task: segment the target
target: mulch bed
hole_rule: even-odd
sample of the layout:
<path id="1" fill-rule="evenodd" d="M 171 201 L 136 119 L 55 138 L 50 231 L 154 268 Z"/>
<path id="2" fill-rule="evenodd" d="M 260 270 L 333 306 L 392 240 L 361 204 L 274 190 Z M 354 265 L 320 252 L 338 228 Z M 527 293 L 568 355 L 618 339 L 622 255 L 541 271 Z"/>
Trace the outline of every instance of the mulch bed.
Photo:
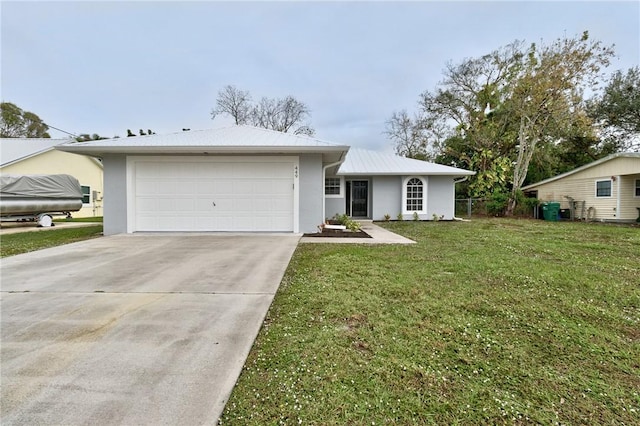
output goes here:
<path id="1" fill-rule="evenodd" d="M 356 232 L 339 230 L 323 229 L 322 233 L 309 233 L 302 235 L 305 237 L 320 237 L 327 238 L 325 237 L 334 238 L 371 238 L 371 236 L 365 232 L 361 230 Z"/>

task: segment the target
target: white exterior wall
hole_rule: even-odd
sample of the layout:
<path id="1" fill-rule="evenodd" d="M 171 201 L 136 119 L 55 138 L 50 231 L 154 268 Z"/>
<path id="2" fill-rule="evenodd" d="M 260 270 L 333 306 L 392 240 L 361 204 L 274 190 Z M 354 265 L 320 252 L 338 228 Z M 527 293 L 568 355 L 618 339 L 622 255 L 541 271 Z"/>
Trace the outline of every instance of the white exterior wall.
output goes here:
<path id="1" fill-rule="evenodd" d="M 127 165 L 126 157 L 123 153 L 122 155 L 111 155 L 103 157 L 104 175 L 104 193 L 103 202 L 104 208 L 103 229 L 104 235 L 111 235 L 127 232 Z"/>
<path id="2" fill-rule="evenodd" d="M 383 221 L 386 214 L 390 215 L 392 220 L 397 220 L 398 214 L 402 214 L 404 220 L 412 220 L 414 214 L 403 212 L 403 194 L 405 190 L 404 183 L 409 177 L 420 177 L 425 183 L 426 205 L 425 212 L 418 215 L 421 220 L 433 220 L 434 214 L 445 220 L 452 220 L 455 213 L 455 189 L 454 178 L 450 176 L 346 176 L 342 179 L 366 180 L 370 181 L 369 190 L 369 206 L 370 218 L 377 221 Z M 325 197 L 325 217 L 330 218 L 337 213 L 344 214 L 346 200 L 343 193 L 341 197 Z"/>
<path id="3" fill-rule="evenodd" d="M 425 219 L 432 220 L 434 215 L 445 220 L 452 220 L 455 214 L 455 189 L 454 178 L 450 176 L 430 176 L 428 180 L 427 211 Z"/>
<path id="4" fill-rule="evenodd" d="M 306 154 L 299 156 L 300 174 L 299 183 L 300 187 L 299 192 L 299 228 L 301 233 L 309 233 L 317 231 L 317 226 L 324 222 L 324 218 L 322 210 L 323 202 L 324 182 L 322 176 L 322 154 Z"/>
<path id="5" fill-rule="evenodd" d="M 392 220 L 396 219 L 398 214 L 402 211 L 402 178 L 399 176 L 375 176 L 371 178 L 372 184 L 371 198 L 372 202 L 372 220 L 384 220 L 385 213 L 390 215 Z"/>

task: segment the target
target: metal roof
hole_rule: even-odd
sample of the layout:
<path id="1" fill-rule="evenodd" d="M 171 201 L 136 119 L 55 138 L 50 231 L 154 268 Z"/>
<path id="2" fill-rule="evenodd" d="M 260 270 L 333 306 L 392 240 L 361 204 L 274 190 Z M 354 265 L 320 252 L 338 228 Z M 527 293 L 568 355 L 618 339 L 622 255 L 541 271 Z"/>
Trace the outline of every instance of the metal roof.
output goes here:
<path id="1" fill-rule="evenodd" d="M 565 173 L 522 187 L 521 190 L 527 190 L 543 184 L 546 184 L 563 178 L 598 165 L 607 162 L 616 158 L 640 158 L 640 153 L 630 152 L 625 153 L 615 153 L 608 156 L 587 164 Z"/>
<path id="2" fill-rule="evenodd" d="M 465 176 L 474 175 L 475 172 L 449 166 L 413 159 L 407 158 L 396 155 L 356 148 L 351 148 L 348 152 L 345 161 L 339 168 L 337 175 L 433 175 L 456 176 Z"/>
<path id="3" fill-rule="evenodd" d="M 169 134 L 127 137 L 67 144 L 57 148 L 65 151 L 93 155 L 98 155 L 112 153 L 143 153 L 147 154 L 158 153 L 224 153 L 241 152 L 245 153 L 254 152 L 342 152 L 348 150 L 348 146 L 331 143 L 307 136 L 297 135 L 248 126 L 242 125 L 207 130 L 187 131 Z"/>
<path id="4" fill-rule="evenodd" d="M 52 150 L 55 146 L 66 143 L 73 139 L 30 138 L 0 138 L 0 166 L 4 167 L 42 153 Z"/>

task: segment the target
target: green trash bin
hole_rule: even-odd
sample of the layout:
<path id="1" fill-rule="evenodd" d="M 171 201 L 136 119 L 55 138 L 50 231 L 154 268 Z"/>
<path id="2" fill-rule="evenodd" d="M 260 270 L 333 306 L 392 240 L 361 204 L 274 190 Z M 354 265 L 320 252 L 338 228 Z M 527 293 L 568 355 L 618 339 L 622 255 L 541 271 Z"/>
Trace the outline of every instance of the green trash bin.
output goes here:
<path id="1" fill-rule="evenodd" d="M 560 210 L 560 202 L 549 202 L 547 203 L 542 203 L 543 215 L 544 220 L 551 221 L 558 221 Z"/>

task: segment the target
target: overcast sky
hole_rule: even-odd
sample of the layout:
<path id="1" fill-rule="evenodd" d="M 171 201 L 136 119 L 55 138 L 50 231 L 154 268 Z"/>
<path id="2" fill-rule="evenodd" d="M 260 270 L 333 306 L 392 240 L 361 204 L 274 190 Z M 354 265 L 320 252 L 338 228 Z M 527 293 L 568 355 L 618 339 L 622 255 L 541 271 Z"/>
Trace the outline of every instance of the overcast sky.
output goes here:
<path id="1" fill-rule="evenodd" d="M 220 2 L 208 1 L 186 2 L 140 1 L 13 2 L 1 1 L 1 98 L 37 114 L 48 124 L 72 133 L 97 133 L 103 136 L 126 136 L 126 130 L 151 129 L 158 133 L 213 128 L 229 124 L 229 120 L 209 118 L 218 92 L 227 83 L 251 92 L 254 98 L 292 95 L 307 104 L 312 112 L 311 123 L 320 139 L 390 152 L 392 145 L 383 133 L 386 121 L 395 109 L 415 110 L 419 93 L 436 86 L 446 62 L 479 56 L 518 39 L 528 42 L 551 41 L 588 30 L 592 38 L 614 46 L 618 56 L 608 70 L 625 69 L 640 64 L 640 2 L 514 2 Z M 52 130 L 52 137 L 66 136 Z"/>

